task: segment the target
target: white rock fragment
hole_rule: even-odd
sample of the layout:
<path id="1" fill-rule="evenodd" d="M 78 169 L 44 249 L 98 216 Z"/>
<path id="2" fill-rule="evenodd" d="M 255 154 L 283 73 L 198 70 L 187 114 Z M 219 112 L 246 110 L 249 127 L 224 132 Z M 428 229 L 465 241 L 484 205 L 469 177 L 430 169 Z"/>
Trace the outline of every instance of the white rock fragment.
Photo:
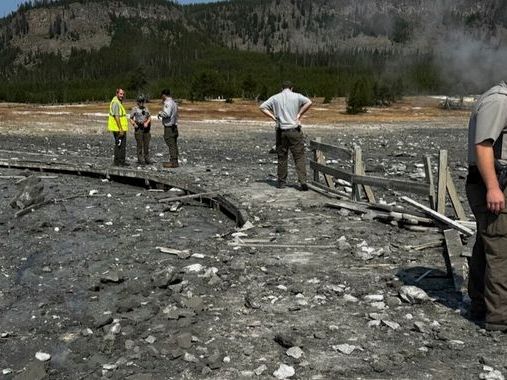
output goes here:
<path id="1" fill-rule="evenodd" d="M 349 294 L 345 294 L 343 297 L 344 301 L 348 302 L 355 303 L 359 302 L 358 298 L 355 297 Z"/>
<path id="2" fill-rule="evenodd" d="M 89 192 L 89 196 L 92 196 L 98 194 L 98 190 L 90 190 Z"/>
<path id="3" fill-rule="evenodd" d="M 272 374 L 278 379 L 286 379 L 291 377 L 295 375 L 295 371 L 293 367 L 284 364 L 280 364 L 280 367 Z"/>
<path id="4" fill-rule="evenodd" d="M 3 375 L 7 375 L 12 373 L 14 371 L 10 368 L 5 368 L 7 369 L 3 369 L 2 372 Z"/>
<path id="5" fill-rule="evenodd" d="M 111 371 L 117 369 L 117 365 L 115 364 L 104 364 L 103 367 L 104 370 Z"/>
<path id="6" fill-rule="evenodd" d="M 49 361 L 51 359 L 51 355 L 47 353 L 41 352 L 37 352 L 35 355 L 36 359 L 43 362 Z"/>
<path id="7" fill-rule="evenodd" d="M 490 367 L 487 369 L 483 369 L 486 371 L 481 373 L 480 372 L 479 379 L 486 380 L 505 380 L 505 378 L 503 374 L 498 370 L 497 370 Z M 486 368 L 486 367 L 487 366 L 483 367 Z"/>
<path id="8" fill-rule="evenodd" d="M 423 290 L 415 286 L 402 286 L 400 289 L 399 293 L 401 298 L 408 303 L 412 304 L 419 303 L 426 301 L 430 299 L 426 292 Z"/>
<path id="9" fill-rule="evenodd" d="M 383 320 L 382 319 L 382 323 L 386 325 L 388 327 L 394 330 L 396 330 L 400 328 L 401 327 L 399 323 L 393 321 Z"/>
<path id="10" fill-rule="evenodd" d="M 200 264 L 194 264 L 183 268 L 184 272 L 189 273 L 198 273 L 204 270 L 204 266 Z"/>
<path id="11" fill-rule="evenodd" d="M 336 345 L 332 346 L 333 349 L 342 353 L 346 355 L 349 355 L 353 353 L 358 347 L 353 345 L 345 344 L 339 344 L 341 345 Z"/>
<path id="12" fill-rule="evenodd" d="M 370 302 L 379 302 L 384 300 L 384 296 L 380 294 L 375 294 L 373 295 L 367 295 L 363 297 L 365 301 Z"/>
<path id="13" fill-rule="evenodd" d="M 295 346 L 288 349 L 286 353 L 287 355 L 296 359 L 300 359 L 303 355 L 304 353 L 300 347 Z"/>
<path id="14" fill-rule="evenodd" d="M 263 364 L 263 365 L 260 366 L 255 369 L 254 372 L 257 376 L 261 376 L 267 369 L 267 366 Z"/>
<path id="15" fill-rule="evenodd" d="M 151 335 L 149 336 L 144 340 L 149 344 L 151 344 L 155 343 L 156 339 L 154 336 Z"/>

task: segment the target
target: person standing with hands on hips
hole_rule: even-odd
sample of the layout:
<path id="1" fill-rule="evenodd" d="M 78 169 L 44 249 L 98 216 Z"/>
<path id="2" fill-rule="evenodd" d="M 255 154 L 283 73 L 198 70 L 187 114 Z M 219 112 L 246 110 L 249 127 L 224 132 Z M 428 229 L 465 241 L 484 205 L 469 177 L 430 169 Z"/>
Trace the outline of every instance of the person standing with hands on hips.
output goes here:
<path id="1" fill-rule="evenodd" d="M 276 147 L 278 158 L 277 176 L 278 180 L 277 187 L 283 189 L 286 185 L 288 170 L 288 152 L 290 150 L 294 159 L 301 192 L 309 190 L 307 184 L 306 161 L 304 139 L 300 121 L 302 116 L 308 111 L 312 104 L 311 100 L 299 93 L 293 92 L 293 84 L 289 81 L 285 81 L 282 85 L 282 92 L 271 97 L 260 106 L 260 110 L 267 116 L 276 122 Z"/>
<path id="2" fill-rule="evenodd" d="M 469 171 L 466 183 L 467 196 L 477 224 L 477 235 L 469 265 L 469 275 L 468 292 L 471 299 L 469 318 L 480 323 L 485 322 L 485 330 L 507 331 L 507 218 L 506 199 L 507 169 L 507 83 L 501 82 L 484 93 L 477 101 L 470 118 L 468 136 L 468 155 Z"/>
<path id="3" fill-rule="evenodd" d="M 144 95 L 140 95 L 137 99 L 137 106 L 132 109 L 130 116 L 131 125 L 135 128 L 135 137 L 137 145 L 137 152 L 138 162 L 140 165 L 153 164 L 149 157 L 149 146 L 151 138 L 150 128 L 151 130 L 151 116 L 149 110 L 145 105 L 146 99 Z"/>
<path id="4" fill-rule="evenodd" d="M 114 157 L 113 166 L 130 166 L 126 161 L 126 144 L 128 128 L 128 121 L 126 112 L 123 103 L 125 91 L 119 87 L 116 91 L 116 95 L 112 100 L 110 104 L 108 123 L 108 130 L 113 133 L 115 145 L 114 146 Z"/>
<path id="5" fill-rule="evenodd" d="M 164 89 L 161 93 L 163 105 L 163 110 L 158 114 L 158 118 L 161 119 L 164 127 L 164 139 L 169 149 L 170 161 L 168 162 L 163 162 L 162 166 L 165 168 L 176 168 L 179 166 L 178 157 L 178 149 L 177 140 L 179 135 L 178 132 L 178 107 L 176 103 L 171 97 L 171 93 L 169 89 Z"/>

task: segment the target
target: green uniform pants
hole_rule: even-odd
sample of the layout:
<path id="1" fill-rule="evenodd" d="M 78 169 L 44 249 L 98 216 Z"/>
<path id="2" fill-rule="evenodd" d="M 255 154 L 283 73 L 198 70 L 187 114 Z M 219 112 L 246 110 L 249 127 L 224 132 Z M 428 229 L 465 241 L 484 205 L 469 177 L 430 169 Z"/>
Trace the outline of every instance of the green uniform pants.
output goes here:
<path id="1" fill-rule="evenodd" d="M 149 153 L 149 146 L 151 138 L 151 133 L 140 128 L 135 131 L 135 137 L 137 145 L 137 155 L 139 163 L 150 162 Z"/>
<path id="2" fill-rule="evenodd" d="M 288 157 L 289 149 L 292 154 L 295 164 L 298 179 L 301 184 L 306 184 L 307 179 L 306 166 L 306 161 L 304 141 L 304 135 L 300 127 L 296 129 L 284 130 L 277 130 L 277 148 L 278 162 L 277 175 L 279 183 L 286 183 L 288 172 Z"/>
<path id="3" fill-rule="evenodd" d="M 125 163 L 126 157 L 126 151 L 127 133 L 126 135 L 125 131 L 121 137 L 119 132 L 113 132 L 114 142 L 114 162 L 113 160 L 114 165 L 120 165 Z"/>
<path id="4" fill-rule="evenodd" d="M 172 126 L 164 126 L 164 139 L 169 149 L 170 161 L 172 163 L 178 163 L 178 154 L 179 156 L 177 141 L 179 135 L 177 126 L 176 125 Z"/>
<path id="5" fill-rule="evenodd" d="M 469 202 L 477 223 L 477 237 L 473 250 L 472 257 L 469 262 L 469 275 L 468 292 L 472 301 L 471 312 L 478 315 L 485 312 L 486 328 L 490 325 L 498 325 L 507 327 L 507 209 L 498 215 L 488 212 L 486 205 L 486 189 L 483 183 L 471 183 L 467 181 L 466 190 Z"/>

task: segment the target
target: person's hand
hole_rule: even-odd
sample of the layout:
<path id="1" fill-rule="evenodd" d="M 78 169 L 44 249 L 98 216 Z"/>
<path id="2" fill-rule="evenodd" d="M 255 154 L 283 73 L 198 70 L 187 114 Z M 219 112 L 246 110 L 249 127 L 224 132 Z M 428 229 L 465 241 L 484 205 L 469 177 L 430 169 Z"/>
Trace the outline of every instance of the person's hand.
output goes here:
<path id="1" fill-rule="evenodd" d="M 501 188 L 495 187 L 497 188 L 489 189 L 487 192 L 486 197 L 487 207 L 489 211 L 495 214 L 499 214 L 505 207 L 505 197 L 503 193 L 500 189 Z"/>

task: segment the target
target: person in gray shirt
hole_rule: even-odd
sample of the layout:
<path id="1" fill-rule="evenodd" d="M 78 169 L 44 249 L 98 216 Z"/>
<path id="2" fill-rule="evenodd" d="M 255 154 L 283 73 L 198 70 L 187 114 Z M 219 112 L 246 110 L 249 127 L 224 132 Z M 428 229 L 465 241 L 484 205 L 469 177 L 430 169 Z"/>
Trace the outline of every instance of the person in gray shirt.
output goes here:
<path id="1" fill-rule="evenodd" d="M 161 119 L 164 127 L 164 139 L 169 149 L 170 161 L 162 164 L 164 168 L 176 168 L 179 166 L 178 155 L 179 155 L 177 141 L 179 135 L 178 130 L 178 107 L 176 103 L 171 97 L 171 93 L 169 89 L 164 89 L 161 94 L 163 105 L 163 110 L 158 114 L 158 118 Z"/>
<path id="2" fill-rule="evenodd" d="M 261 104 L 260 109 L 264 114 L 272 119 L 276 124 L 276 147 L 278 158 L 277 176 L 278 180 L 277 187 L 282 189 L 286 186 L 288 171 L 288 152 L 290 150 L 294 159 L 298 178 L 300 185 L 300 190 L 304 191 L 308 190 L 307 182 L 306 163 L 304 140 L 304 135 L 302 131 L 300 120 L 312 105 L 312 101 L 308 98 L 300 94 L 293 91 L 293 84 L 289 81 L 285 81 L 282 85 L 282 91 Z"/>
<path id="3" fill-rule="evenodd" d="M 477 224 L 477 235 L 469 265 L 469 276 L 468 291 L 471 301 L 469 316 L 471 320 L 485 322 L 484 327 L 488 330 L 507 331 L 507 213 L 506 204 L 507 192 L 506 188 L 507 178 L 507 86 L 504 81 L 487 91 L 478 99 L 470 117 L 468 153 L 469 169 L 466 184 L 467 196 Z"/>
<path id="4" fill-rule="evenodd" d="M 137 106 L 132 109 L 130 115 L 130 119 L 131 123 L 135 129 L 135 137 L 137 145 L 137 151 L 138 163 L 141 165 L 148 164 L 152 164 L 149 155 L 149 146 L 151 138 L 150 128 L 151 130 L 151 116 L 149 110 L 145 105 L 146 99 L 144 95 L 140 95 L 137 99 Z"/>

